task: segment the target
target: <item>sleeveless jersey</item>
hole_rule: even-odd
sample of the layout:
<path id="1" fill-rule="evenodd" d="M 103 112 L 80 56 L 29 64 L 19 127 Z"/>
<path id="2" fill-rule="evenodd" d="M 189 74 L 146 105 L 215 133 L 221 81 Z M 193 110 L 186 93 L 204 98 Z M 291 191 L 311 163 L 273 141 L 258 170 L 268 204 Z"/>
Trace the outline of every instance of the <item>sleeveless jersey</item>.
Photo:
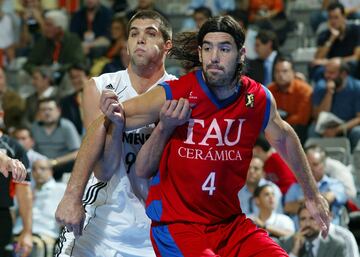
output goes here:
<path id="1" fill-rule="evenodd" d="M 158 172 L 151 182 L 146 211 L 148 216 L 154 221 L 167 223 L 176 222 L 186 222 L 206 224 L 215 224 L 233 216 L 242 213 L 237 195 L 245 182 L 254 144 L 259 133 L 266 127 L 269 118 L 271 105 L 270 94 L 266 88 L 247 77 L 243 76 L 235 94 L 220 102 L 207 86 L 202 76 L 203 71 L 199 70 L 181 77 L 180 80 L 161 83 L 165 90 L 167 99 L 187 98 L 192 108 L 191 118 L 189 122 L 177 128 L 171 137 L 164 150 L 160 163 Z"/>
<path id="2" fill-rule="evenodd" d="M 153 124 L 135 130 L 124 132 L 122 139 L 123 143 L 121 167 L 112 177 L 107 183 L 100 182 L 93 176 L 87 186 L 83 201 L 87 214 L 87 222 L 84 227 L 84 232 L 93 230 L 91 233 L 101 240 L 106 245 L 115 249 L 120 249 L 127 247 L 135 246 L 137 251 L 141 251 L 146 249 L 151 246 L 149 238 L 149 226 L 150 222 L 145 213 L 144 204 L 148 191 L 148 180 L 139 178 L 135 174 L 134 166 L 137 153 L 150 135 L 154 127 Z M 122 102 L 139 95 L 132 86 L 127 69 L 113 73 L 109 73 L 93 78 L 99 91 L 106 89 L 113 90 L 117 95 L 120 102 Z M 153 87 L 164 81 L 169 80 L 176 79 L 176 77 L 166 73 Z M 147 256 L 145 252 L 143 256 Z"/>

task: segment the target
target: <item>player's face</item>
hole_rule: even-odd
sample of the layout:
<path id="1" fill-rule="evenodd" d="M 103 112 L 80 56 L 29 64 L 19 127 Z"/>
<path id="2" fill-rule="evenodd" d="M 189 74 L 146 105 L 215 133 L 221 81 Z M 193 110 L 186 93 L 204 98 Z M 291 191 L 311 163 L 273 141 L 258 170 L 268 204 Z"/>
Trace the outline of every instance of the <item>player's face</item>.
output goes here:
<path id="1" fill-rule="evenodd" d="M 304 235 L 307 238 L 313 238 L 319 235 L 320 231 L 320 229 L 315 220 L 307 209 L 303 209 L 299 214 L 299 222 L 300 230 Z"/>
<path id="2" fill-rule="evenodd" d="M 199 47 L 199 58 L 202 63 L 202 66 L 205 78 L 209 86 L 220 87 L 229 86 L 234 81 L 237 66 L 240 61 L 240 52 L 238 49 L 233 37 L 230 34 L 222 32 L 210 32 L 203 37 L 203 42 L 201 47 Z"/>
<path id="3" fill-rule="evenodd" d="M 256 201 L 260 208 L 261 207 L 270 210 L 274 210 L 276 206 L 276 200 L 274 190 L 272 186 L 266 186 L 261 192 L 259 196 L 256 200 Z"/>
<path id="4" fill-rule="evenodd" d="M 166 52 L 171 48 L 171 44 L 170 39 L 165 43 L 162 34 L 159 28 L 160 22 L 156 20 L 150 19 L 137 19 L 132 22 L 130 27 L 128 39 L 128 51 L 130 58 L 131 65 L 138 66 L 146 66 L 151 65 L 155 63 L 159 63 L 163 62 Z"/>

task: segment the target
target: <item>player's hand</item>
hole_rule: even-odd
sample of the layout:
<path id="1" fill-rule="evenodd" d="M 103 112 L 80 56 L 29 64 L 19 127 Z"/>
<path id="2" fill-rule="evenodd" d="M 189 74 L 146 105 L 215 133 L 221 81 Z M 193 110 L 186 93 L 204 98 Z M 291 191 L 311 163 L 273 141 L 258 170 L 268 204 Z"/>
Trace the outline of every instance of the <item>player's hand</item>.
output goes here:
<path id="1" fill-rule="evenodd" d="M 66 227 L 69 232 L 73 232 L 75 237 L 81 236 L 82 234 L 85 218 L 85 211 L 81 200 L 79 201 L 69 194 L 65 193 L 57 208 L 55 215 L 56 221 L 61 225 Z"/>
<path id="2" fill-rule="evenodd" d="M 6 156 L 0 160 L 0 172 L 6 177 L 8 177 L 10 171 L 12 173 L 12 177 L 15 181 L 20 182 L 25 180 L 27 173 L 26 169 L 22 162 L 18 161 L 20 160 L 10 158 Z"/>
<path id="3" fill-rule="evenodd" d="M 180 100 L 167 100 L 164 104 L 160 112 L 160 120 L 159 125 L 162 129 L 167 130 L 172 130 L 178 126 L 182 125 L 188 121 L 191 115 L 191 109 L 188 100 L 183 98 L 178 99 Z"/>
<path id="4" fill-rule="evenodd" d="M 30 254 L 33 246 L 32 235 L 31 233 L 22 231 L 19 236 L 17 244 L 15 250 L 15 252 L 19 254 L 19 256 L 24 257 L 28 257 Z"/>
<path id="5" fill-rule="evenodd" d="M 100 102 L 100 108 L 101 110 L 107 118 L 111 120 L 115 125 L 122 126 L 124 125 L 124 114 L 123 109 L 121 104 L 118 100 L 118 98 L 114 91 L 110 90 L 103 90 L 101 95 Z"/>
<path id="6" fill-rule="evenodd" d="M 329 231 L 330 221 L 330 214 L 329 205 L 327 201 L 321 194 L 317 194 L 315 198 L 313 199 L 305 199 L 305 203 L 306 207 L 309 211 L 319 226 L 322 232 L 321 233 L 321 234 L 324 239 L 327 235 Z"/>

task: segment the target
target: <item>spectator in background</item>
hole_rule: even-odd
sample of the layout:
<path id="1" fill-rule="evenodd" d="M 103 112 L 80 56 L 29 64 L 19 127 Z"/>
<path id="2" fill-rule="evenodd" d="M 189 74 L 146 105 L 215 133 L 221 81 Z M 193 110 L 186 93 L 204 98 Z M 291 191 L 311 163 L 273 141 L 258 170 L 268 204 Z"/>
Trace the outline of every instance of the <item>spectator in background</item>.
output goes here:
<path id="1" fill-rule="evenodd" d="M 328 177 L 325 173 L 325 156 L 320 148 L 316 146 L 310 146 L 305 150 L 307 159 L 310 165 L 311 170 L 316 181 L 318 186 L 319 191 L 325 198 L 328 202 L 331 209 L 332 214 L 333 218 L 332 222 L 335 224 L 346 225 L 341 223 L 341 213 L 344 206 L 347 200 L 347 196 L 345 192 L 345 189 L 342 183 L 336 179 Z M 289 214 L 294 215 L 298 212 L 300 207 L 304 202 L 304 197 L 303 192 L 299 184 L 295 182 L 289 189 L 285 196 L 285 200 L 284 211 Z"/>
<path id="2" fill-rule="evenodd" d="M 74 124 L 79 135 L 84 135 L 83 116 L 83 106 L 82 102 L 83 96 L 83 89 L 89 79 L 88 75 L 88 71 L 85 65 L 77 64 L 72 66 L 69 70 L 69 75 L 74 92 L 73 94 L 64 97 L 60 100 L 61 116 L 69 120 Z"/>
<path id="3" fill-rule="evenodd" d="M 300 80 L 295 77 L 295 73 L 292 61 L 287 58 L 281 57 L 276 60 L 274 68 L 274 82 L 269 85 L 268 88 L 275 99 L 280 116 L 294 128 L 294 129 L 303 144 L 305 142 L 307 135 L 307 130 L 310 120 L 311 114 L 311 105 L 312 87 L 304 81 Z"/>
<path id="4" fill-rule="evenodd" d="M 23 68 L 30 74 L 32 69 L 37 66 L 46 66 L 53 71 L 52 76 L 55 84 L 60 81 L 64 73 L 72 64 L 84 62 L 84 55 L 79 38 L 74 34 L 67 31 L 68 20 L 67 19 L 66 14 L 59 10 L 53 10 L 45 13 L 44 31 L 44 35 L 36 42 L 29 55 L 26 63 Z"/>
<path id="5" fill-rule="evenodd" d="M 331 127 L 326 128 L 322 134 L 315 132 L 315 122 L 309 128 L 309 137 L 316 137 L 321 136 L 326 137 L 347 136 L 349 139 L 353 150 L 360 138 L 360 81 L 355 79 L 349 75 L 349 69 L 347 64 L 338 58 L 331 58 L 326 65 L 324 74 L 325 80 L 321 80 L 316 83 L 314 89 L 312 102 L 313 106 L 313 115 L 316 120 L 321 112 L 329 112 L 333 114 L 344 121 L 345 123 Z"/>
<path id="6" fill-rule="evenodd" d="M 295 227 L 294 223 L 290 217 L 281 213 L 276 213 L 277 205 L 282 203 L 277 202 L 275 196 L 274 188 L 270 184 L 266 184 L 257 187 L 254 192 L 253 196 L 256 204 L 259 209 L 259 213 L 256 215 L 250 215 L 249 218 L 253 220 L 257 226 L 264 229 L 268 232 L 271 237 L 277 237 L 288 236 L 292 235 L 295 231 Z"/>
<path id="7" fill-rule="evenodd" d="M 113 18 L 111 26 L 111 36 L 112 42 L 108 50 L 107 49 L 106 57 L 108 61 L 103 68 L 101 74 L 105 73 L 109 73 L 124 69 L 128 66 L 129 60 L 129 55 L 127 52 L 127 35 L 126 30 L 127 22 L 125 18 L 120 16 L 117 16 Z M 98 75 L 100 74 L 95 74 Z"/>
<path id="8" fill-rule="evenodd" d="M 0 67 L 5 67 L 5 65 L 12 65 L 13 62 L 15 58 L 15 47 L 16 35 L 15 31 L 14 23 L 11 16 L 2 10 L 3 0 L 1 0 L 0 3 L 0 58 Z"/>
<path id="9" fill-rule="evenodd" d="M 256 141 L 253 150 L 253 154 L 257 156 L 264 162 L 264 166 L 265 178 L 276 184 L 280 189 L 284 196 L 288 190 L 293 183 L 296 183 L 296 179 L 293 173 L 289 167 L 281 157 L 271 146 L 264 136 L 260 135 Z"/>
<path id="10" fill-rule="evenodd" d="M 50 162 L 55 170 L 54 175 L 55 179 L 60 179 L 63 173 L 71 171 L 72 164 L 76 157 L 78 149 L 80 146 L 80 137 L 77 132 L 75 126 L 68 120 L 60 117 L 61 115 L 61 111 L 58 102 L 53 98 L 47 98 L 39 100 L 39 121 L 34 122 L 31 129 L 35 142 L 35 150 L 51 159 Z"/>
<path id="11" fill-rule="evenodd" d="M 320 234 L 320 229 L 314 219 L 306 208 L 305 204 L 301 204 L 298 209 L 297 213 L 299 220 L 299 229 L 294 235 L 285 238 L 281 238 L 279 241 L 280 246 L 288 253 L 290 257 L 335 257 L 346 256 L 346 248 L 345 243 L 343 239 L 330 234 L 324 239 Z"/>
<path id="12" fill-rule="evenodd" d="M 32 225 L 32 197 L 29 177 L 23 182 L 15 182 L 9 175 L 8 177 L 0 176 L 0 219 L 1 223 L 0 236 L 0 256 L 4 257 L 8 257 L 12 256 L 9 252 L 5 251 L 5 246 L 11 242 L 12 230 L 13 223 L 10 213 L 10 208 L 13 204 L 13 198 L 16 197 L 18 203 L 20 215 L 24 225 L 19 237 L 17 246 L 15 250 L 17 253 L 22 252 L 21 257 L 26 257 L 31 252 L 32 246 L 32 233 L 31 229 Z M 1 128 L 0 133 L 0 151 L 4 153 L 9 157 L 14 159 L 18 159 L 24 165 L 16 163 L 16 166 L 20 165 L 23 167 L 28 168 L 29 162 L 25 151 L 19 143 L 14 139 L 5 134 Z M 0 101 L 0 127 L 4 129 L 4 112 L 1 100 Z"/>
<path id="13" fill-rule="evenodd" d="M 92 59 L 100 56 L 104 53 L 106 48 L 110 45 L 110 37 L 109 30 L 111 23 L 112 15 L 112 11 L 100 3 L 100 0 L 85 0 L 84 5 L 81 9 L 74 14 L 71 20 L 70 27 L 70 31 L 76 34 L 81 38 L 82 42 L 82 46 L 85 54 L 89 56 Z"/>
<path id="14" fill-rule="evenodd" d="M 163 17 L 167 18 L 166 14 L 165 14 L 156 8 L 155 5 L 154 0 L 138 0 L 138 4 L 135 8 L 135 9 L 130 11 L 126 13 L 126 17 L 128 21 L 129 20 L 133 17 L 133 15 L 140 11 L 149 10 L 155 11 L 162 15 Z"/>
<path id="15" fill-rule="evenodd" d="M 285 12 L 285 6 L 283 0 L 245 0 L 242 6 L 247 6 L 247 10 L 249 14 L 249 22 L 257 26 L 262 30 L 269 30 L 275 32 L 281 46 L 285 42 L 287 33 L 293 29 L 293 24 L 287 18 Z"/>
<path id="16" fill-rule="evenodd" d="M 38 101 L 43 98 L 53 97 L 57 97 L 57 88 L 51 85 L 52 84 L 51 73 L 49 69 L 39 67 L 35 67 L 31 72 L 32 78 L 32 85 L 36 91 L 34 93 L 26 98 L 26 107 L 25 111 L 26 121 L 30 124 L 37 119 L 37 113 Z"/>
<path id="17" fill-rule="evenodd" d="M 263 171 L 264 164 L 262 160 L 258 157 L 254 156 L 251 161 L 247 175 L 246 182 L 239 192 L 238 195 L 242 212 L 247 215 L 253 214 L 256 215 L 259 213 L 259 210 L 255 203 L 253 195 L 256 188 L 265 184 L 268 184 L 272 186 L 274 190 L 275 199 L 277 203 L 279 203 L 275 212 L 282 213 L 282 194 L 278 186 L 264 178 L 264 169 Z"/>
<path id="18" fill-rule="evenodd" d="M 329 5 L 327 9 L 328 13 L 328 29 L 320 33 L 317 40 L 317 50 L 315 54 L 315 58 L 312 64 L 313 68 L 311 74 L 312 79 L 318 80 L 323 77 L 324 68 L 331 58 L 340 57 L 342 61 L 351 64 L 351 74 L 355 75 L 357 67 L 360 53 L 360 26 L 353 24 L 347 24 L 344 6 L 340 3 L 335 2 Z"/>
<path id="19" fill-rule="evenodd" d="M 24 116 L 23 114 L 25 110 L 25 102 L 18 93 L 9 88 L 7 84 L 6 74 L 4 69 L 0 67 L 0 96 L 2 104 L 2 108 L 3 108 L 5 113 L 4 122 L 5 127 L 10 130 L 15 127 L 19 126 L 23 122 Z"/>
<path id="20" fill-rule="evenodd" d="M 317 10 L 313 12 L 310 18 L 310 23 L 314 32 L 317 32 L 319 25 L 324 22 L 328 19 L 327 9 L 328 7 L 333 1 L 329 0 L 323 0 L 321 10 Z M 339 2 L 344 5 L 346 17 L 351 20 L 355 19 L 360 19 L 360 1 L 358 0 L 340 0 L 337 2 Z"/>
<path id="21" fill-rule="evenodd" d="M 56 241 L 59 236 L 60 228 L 55 219 L 54 214 L 57 206 L 61 199 L 61 198 L 65 191 L 66 185 L 63 183 L 56 182 L 53 177 L 53 171 L 50 162 L 44 159 L 42 160 L 38 160 L 33 163 L 32 174 L 35 181 L 35 187 L 33 190 L 34 200 L 32 210 L 33 215 L 32 232 L 38 235 L 46 243 L 47 249 L 47 257 L 53 257 L 53 249 Z M 23 228 L 21 219 L 18 216 L 13 230 L 14 234 L 18 234 Z"/>
<path id="22" fill-rule="evenodd" d="M 191 12 L 197 8 L 201 7 L 205 7 L 209 8 L 214 16 L 224 14 L 235 9 L 235 1 L 233 0 L 226 0 L 228 1 L 220 0 L 191 0 L 191 3 L 190 3 L 188 8 L 190 12 Z"/>
<path id="23" fill-rule="evenodd" d="M 248 27 L 249 24 L 247 11 L 246 11 L 239 9 L 235 9 L 237 10 L 230 11 L 229 10 L 228 15 L 232 16 L 240 25 L 244 30 L 245 32 L 245 40 L 244 45 L 246 52 L 246 59 L 251 60 L 253 60 L 257 58 L 257 54 L 255 50 L 255 44 L 256 36 L 258 32 L 255 28 Z"/>
<path id="24" fill-rule="evenodd" d="M 32 166 L 35 161 L 47 159 L 47 157 L 35 151 L 33 148 L 35 144 L 31 131 L 28 127 L 19 127 L 14 130 L 13 135 L 16 140 L 20 143 L 25 150 L 29 161 L 29 169 L 32 169 Z"/>
<path id="25" fill-rule="evenodd" d="M 264 85 L 267 86 L 273 81 L 274 65 L 277 59 L 280 55 L 278 51 L 279 44 L 278 43 L 277 37 L 275 33 L 270 31 L 263 30 L 258 32 L 256 36 L 255 43 L 255 50 L 258 58 L 254 60 L 248 60 L 248 68 L 247 75 L 251 78 Z"/>
<path id="26" fill-rule="evenodd" d="M 37 40 L 41 38 L 42 33 L 44 30 L 45 20 L 44 22 L 43 10 L 41 5 L 40 0 L 21 0 L 21 4 L 17 10 L 18 18 L 19 16 L 21 25 L 20 32 L 20 40 L 17 52 L 18 55 L 23 56 L 27 56 L 30 50 L 34 45 Z"/>
<path id="27" fill-rule="evenodd" d="M 204 6 L 200 6 L 200 7 L 194 9 L 193 14 L 192 12 L 191 18 L 189 17 L 185 19 L 184 19 L 181 31 L 198 31 L 204 22 L 205 22 L 210 18 L 212 17 L 212 12 L 210 8 Z"/>

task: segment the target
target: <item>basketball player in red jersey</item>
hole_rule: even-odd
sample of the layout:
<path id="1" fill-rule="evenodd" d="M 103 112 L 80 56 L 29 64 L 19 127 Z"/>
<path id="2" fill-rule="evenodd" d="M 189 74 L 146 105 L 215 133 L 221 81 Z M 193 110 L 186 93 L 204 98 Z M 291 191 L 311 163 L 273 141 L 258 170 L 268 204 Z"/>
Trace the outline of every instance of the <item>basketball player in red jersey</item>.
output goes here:
<path id="1" fill-rule="evenodd" d="M 258 228 L 242 214 L 237 197 L 238 192 L 244 184 L 255 140 L 263 129 L 267 138 L 293 169 L 305 192 L 307 206 L 323 230 L 323 236 L 327 235 L 329 223 L 329 212 L 327 202 L 319 193 L 299 141 L 294 131 L 277 114 L 275 102 L 266 88 L 241 74 L 243 54 L 244 33 L 235 20 L 228 16 L 211 18 L 203 25 L 198 34 L 199 58 L 203 68 L 186 75 L 175 81 L 165 83 L 143 95 L 123 103 L 122 108 L 113 92 L 104 91 L 101 98 L 101 109 L 114 126 L 122 126 L 124 122 L 124 111 L 126 115 L 126 128 L 132 128 L 158 120 L 160 110 L 166 100 L 179 100 L 169 103 L 171 109 L 181 113 L 191 106 L 192 112 L 188 122 L 178 127 L 173 131 L 160 122 L 138 157 L 137 171 L 139 175 L 147 177 L 153 176 L 152 184 L 147 201 L 147 213 L 153 222 L 151 233 L 154 248 L 157 256 L 238 256 L 288 256 L 285 252 L 270 239 L 265 231 Z M 96 147 L 96 137 L 89 137 L 87 141 L 95 147 L 83 150 L 89 158 L 98 154 Z M 163 145 L 165 147 L 159 163 L 159 157 Z M 156 165 L 159 170 L 153 170 Z"/>

